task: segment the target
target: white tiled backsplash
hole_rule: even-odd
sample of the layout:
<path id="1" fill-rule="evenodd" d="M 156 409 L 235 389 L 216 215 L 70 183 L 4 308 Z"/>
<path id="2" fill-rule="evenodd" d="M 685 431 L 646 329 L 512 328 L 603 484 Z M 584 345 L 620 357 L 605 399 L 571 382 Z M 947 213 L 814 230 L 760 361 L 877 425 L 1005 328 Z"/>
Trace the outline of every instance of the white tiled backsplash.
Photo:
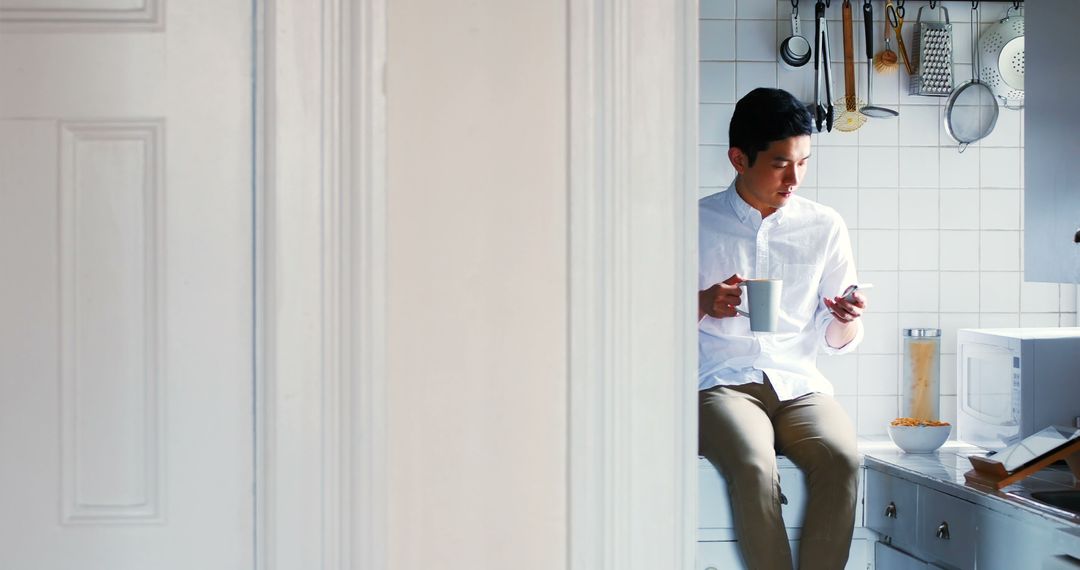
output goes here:
<path id="1" fill-rule="evenodd" d="M 856 132 L 814 135 L 811 164 L 799 194 L 839 210 L 850 229 L 861 281 L 874 283 L 863 345 L 852 355 L 819 358 L 820 367 L 836 388 L 837 397 L 856 423 L 860 435 L 883 434 L 887 422 L 898 414 L 901 341 L 901 327 L 937 327 L 942 329 L 941 412 L 947 422 L 956 419 L 955 330 L 967 327 L 1031 326 L 1073 326 L 1076 322 L 1076 288 L 1070 284 L 1024 283 L 1022 273 L 1023 141 L 1022 112 L 1002 108 L 994 133 L 960 154 L 941 124 L 946 98 L 907 96 L 907 73 L 901 68 L 890 75 L 874 74 L 874 103 L 900 110 L 899 119 L 871 119 Z M 781 87 L 807 102 L 813 100 L 813 63 L 793 72 L 776 63 L 777 45 L 790 31 L 791 3 L 787 0 L 700 0 L 700 196 L 726 189 L 734 174 L 726 157 L 728 122 L 737 99 L 756 86 Z M 954 25 L 954 76 L 959 83 L 970 77 L 970 2 L 944 2 Z M 834 98 L 843 96 L 841 0 L 834 0 L 827 13 L 833 62 Z M 857 85 L 860 98 L 866 94 L 861 0 L 853 3 Z M 981 7 L 983 27 L 1002 17 L 1009 3 L 984 3 Z M 799 7 L 804 37 L 813 38 L 813 1 L 802 0 Z M 910 1 L 906 7 L 905 37 L 913 28 L 922 2 Z M 881 49 L 882 21 L 875 22 L 875 50 Z M 882 20 L 883 1 L 873 0 L 875 20 Z"/>

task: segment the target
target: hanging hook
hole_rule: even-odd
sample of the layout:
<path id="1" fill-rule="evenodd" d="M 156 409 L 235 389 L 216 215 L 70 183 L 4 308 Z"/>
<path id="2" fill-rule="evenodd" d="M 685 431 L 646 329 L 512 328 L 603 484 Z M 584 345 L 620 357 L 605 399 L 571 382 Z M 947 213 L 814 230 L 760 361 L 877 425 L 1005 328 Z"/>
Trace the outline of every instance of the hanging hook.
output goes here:
<path id="1" fill-rule="evenodd" d="M 1013 3 L 1013 8 L 1019 12 L 1022 2 L 1021 0 L 1014 0 Z"/>
<path id="2" fill-rule="evenodd" d="M 937 0 L 929 0 L 929 6 L 931 10 L 937 9 L 936 8 Z"/>

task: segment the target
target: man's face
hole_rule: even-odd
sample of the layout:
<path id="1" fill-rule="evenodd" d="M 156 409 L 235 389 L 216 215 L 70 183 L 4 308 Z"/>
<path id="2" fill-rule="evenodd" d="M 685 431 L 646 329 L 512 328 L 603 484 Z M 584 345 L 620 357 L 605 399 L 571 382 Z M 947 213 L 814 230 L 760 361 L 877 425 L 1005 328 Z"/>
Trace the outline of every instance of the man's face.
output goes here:
<path id="1" fill-rule="evenodd" d="M 763 151 L 759 152 L 753 165 L 749 165 L 749 157 L 736 147 L 729 150 L 729 157 L 739 176 L 737 187 L 743 199 L 766 217 L 784 206 L 799 186 L 804 178 L 810 153 L 811 139 L 810 135 L 801 135 L 773 142 Z"/>

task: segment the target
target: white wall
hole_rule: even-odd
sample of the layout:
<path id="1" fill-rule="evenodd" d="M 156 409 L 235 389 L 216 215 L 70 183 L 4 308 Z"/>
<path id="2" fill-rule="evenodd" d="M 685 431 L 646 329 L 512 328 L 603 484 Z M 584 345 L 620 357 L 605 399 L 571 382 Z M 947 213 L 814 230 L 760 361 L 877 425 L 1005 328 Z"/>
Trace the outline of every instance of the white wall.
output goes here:
<path id="1" fill-rule="evenodd" d="M 388 340 L 389 567 L 398 570 L 497 568 L 547 569 L 566 567 L 567 425 L 567 19 L 565 3 L 518 0 L 492 0 L 470 3 L 415 0 L 389 3 L 388 124 L 389 131 L 388 212 L 389 273 Z"/>
<path id="2" fill-rule="evenodd" d="M 907 96 L 907 74 L 901 69 L 896 74 L 874 76 L 874 103 L 899 109 L 897 120 L 872 120 L 856 132 L 815 135 L 812 163 L 800 194 L 837 208 L 849 225 L 862 280 L 874 283 L 865 341 L 856 354 L 819 360 L 822 370 L 834 382 L 838 397 L 864 435 L 883 433 L 887 421 L 898 414 L 901 327 L 942 327 L 942 416 L 950 421 L 955 417 L 955 330 L 966 327 L 1023 326 L 1070 326 L 1076 324 L 1076 286 L 1022 282 L 1022 112 L 1002 110 L 993 135 L 960 154 L 941 126 L 945 98 Z M 790 32 L 790 2 L 758 0 L 701 0 L 700 195 L 706 195 L 726 188 L 734 174 L 726 158 L 727 125 L 737 99 L 756 86 L 784 87 L 805 101 L 813 101 L 813 64 L 793 72 L 776 63 L 776 47 Z M 960 82 L 970 77 L 970 2 L 945 2 L 954 25 L 954 76 Z M 866 96 L 865 62 L 860 2 L 853 2 L 857 85 L 861 98 Z M 833 61 L 842 62 L 841 1 L 835 0 L 828 12 Z M 813 38 L 813 2 L 802 0 L 800 7 L 803 35 Z M 983 3 L 982 27 L 1002 16 L 1009 3 Z M 907 2 L 905 33 L 913 29 L 921 2 Z M 833 63 L 834 97 L 843 95 L 843 65 Z M 874 0 L 875 20 L 881 20 L 883 2 Z M 881 47 L 882 22 L 875 26 L 875 42 Z"/>

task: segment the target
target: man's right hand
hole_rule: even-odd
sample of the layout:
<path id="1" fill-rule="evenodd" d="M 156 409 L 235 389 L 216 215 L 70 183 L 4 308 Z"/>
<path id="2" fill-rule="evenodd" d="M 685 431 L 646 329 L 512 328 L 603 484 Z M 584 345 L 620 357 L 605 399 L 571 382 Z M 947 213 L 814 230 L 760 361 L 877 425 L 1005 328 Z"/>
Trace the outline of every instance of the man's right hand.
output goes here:
<path id="1" fill-rule="evenodd" d="M 747 280 L 735 274 L 721 283 L 718 283 L 703 291 L 699 291 L 699 320 L 706 315 L 716 318 L 723 318 L 732 317 L 737 315 L 735 307 L 741 303 L 742 289 L 737 285 Z"/>

